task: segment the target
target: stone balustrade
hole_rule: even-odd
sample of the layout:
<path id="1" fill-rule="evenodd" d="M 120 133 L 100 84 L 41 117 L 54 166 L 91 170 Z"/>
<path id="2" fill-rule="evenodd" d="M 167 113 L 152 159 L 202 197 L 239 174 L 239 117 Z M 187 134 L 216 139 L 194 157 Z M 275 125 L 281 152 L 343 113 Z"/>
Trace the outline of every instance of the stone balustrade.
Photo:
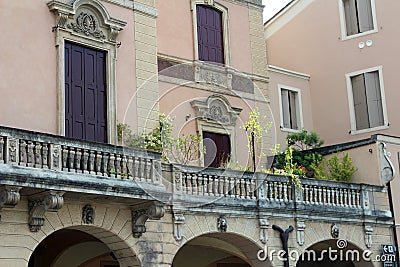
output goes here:
<path id="1" fill-rule="evenodd" d="M 161 173 L 161 159 L 159 154 L 146 151 L 142 151 L 124 147 L 77 140 L 68 138 L 39 133 L 0 127 L 0 163 L 40 169 L 47 169 L 73 173 L 78 173 L 131 180 L 156 184 L 162 184 Z"/>
<path id="2" fill-rule="evenodd" d="M 339 213 L 345 213 L 351 216 L 369 215 L 387 218 L 391 217 L 389 210 L 386 187 L 306 178 L 301 178 L 301 187 L 293 185 L 290 177 L 264 173 L 257 173 L 179 165 L 165 163 L 162 167 L 160 154 L 124 147 L 79 140 L 46 134 L 8 128 L 0 126 L 0 173 L 7 181 L 8 177 L 14 180 L 3 184 L 13 186 L 47 188 L 46 183 L 54 190 L 80 192 L 84 190 L 93 194 L 104 194 L 137 198 L 158 199 L 164 202 L 178 202 L 185 205 L 204 205 L 221 203 L 226 207 L 230 205 L 252 209 L 274 210 L 278 212 L 285 212 L 302 210 L 311 214 L 316 212 L 330 216 Z"/>
<path id="3" fill-rule="evenodd" d="M 261 208 L 286 209 L 318 210 L 322 212 L 343 212 L 361 214 L 371 214 L 382 209 L 384 217 L 390 216 L 387 199 L 386 188 L 378 186 L 307 178 L 300 178 L 301 187 L 297 187 L 292 184 L 290 177 L 272 174 L 244 172 L 230 170 L 182 166 L 175 165 L 173 183 L 174 193 L 181 196 L 188 195 L 194 201 L 199 198 L 209 198 L 247 200 L 257 200 Z"/>

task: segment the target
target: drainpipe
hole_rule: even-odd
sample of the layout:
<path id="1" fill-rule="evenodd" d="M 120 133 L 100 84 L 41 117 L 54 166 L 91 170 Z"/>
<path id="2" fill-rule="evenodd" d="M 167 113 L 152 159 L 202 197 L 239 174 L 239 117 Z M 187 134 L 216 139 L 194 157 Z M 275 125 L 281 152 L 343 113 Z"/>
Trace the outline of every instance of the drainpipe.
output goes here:
<path id="1" fill-rule="evenodd" d="M 392 214 L 393 220 L 393 232 L 394 242 L 396 249 L 396 266 L 399 266 L 400 255 L 399 251 L 399 247 L 397 233 L 397 227 L 399 227 L 400 225 L 397 225 L 396 222 L 394 210 L 393 200 L 392 198 L 391 183 L 389 182 L 387 186 L 388 186 L 388 194 L 389 200 L 390 210 Z"/>

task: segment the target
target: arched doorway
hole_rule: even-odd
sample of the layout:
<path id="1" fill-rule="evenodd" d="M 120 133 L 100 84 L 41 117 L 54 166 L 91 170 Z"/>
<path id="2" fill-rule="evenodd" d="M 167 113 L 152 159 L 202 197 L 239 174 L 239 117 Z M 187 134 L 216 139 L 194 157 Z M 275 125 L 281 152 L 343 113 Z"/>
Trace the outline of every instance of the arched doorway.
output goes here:
<path id="1" fill-rule="evenodd" d="M 330 267 L 373 267 L 372 263 L 363 259 L 367 256 L 363 255 L 364 251 L 353 244 L 341 239 L 335 240 L 332 239 L 319 242 L 313 245 L 306 249 L 300 257 L 295 267 L 315 267 L 319 266 Z"/>
<path id="2" fill-rule="evenodd" d="M 184 267 L 188 266 L 195 267 L 256 267 L 261 266 L 266 267 L 273 266 L 268 262 L 262 262 L 257 259 L 257 253 L 260 249 L 257 244 L 239 235 L 227 233 L 213 233 L 197 237 L 191 240 L 181 247 L 174 258 L 172 266 L 175 267 Z"/>
<path id="3" fill-rule="evenodd" d="M 65 228 L 57 231 L 49 235 L 36 247 L 31 256 L 27 267 L 41 267 L 45 266 L 54 267 L 68 267 L 72 266 L 81 267 L 123 267 L 127 265 L 120 260 L 118 260 L 118 252 L 112 251 L 109 246 L 93 235 L 83 230 L 69 228 Z M 129 265 L 130 266 L 140 266 L 137 259 L 133 257 Z M 101 228 L 98 232 L 104 236 L 104 231 L 100 232 Z M 108 239 L 112 233 L 107 233 Z"/>

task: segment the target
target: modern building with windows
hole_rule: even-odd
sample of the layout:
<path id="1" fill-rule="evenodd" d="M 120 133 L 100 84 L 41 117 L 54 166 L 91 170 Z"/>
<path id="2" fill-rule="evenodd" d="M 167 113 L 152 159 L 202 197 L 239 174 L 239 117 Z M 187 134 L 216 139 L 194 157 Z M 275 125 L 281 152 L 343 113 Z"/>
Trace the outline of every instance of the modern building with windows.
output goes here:
<path id="1" fill-rule="evenodd" d="M 400 206 L 397 189 L 400 185 L 399 178 L 399 138 L 400 124 L 398 120 L 398 100 L 399 96 L 396 58 L 399 54 L 396 45 L 399 39 L 396 35 L 396 11 L 400 6 L 397 1 L 385 0 L 380 1 L 370 0 L 294 0 L 264 25 L 270 83 L 270 99 L 280 97 L 280 102 L 272 101 L 271 105 L 275 117 L 280 116 L 281 129 L 278 139 L 283 141 L 287 133 L 297 129 L 288 123 L 302 115 L 304 123 L 301 128 L 317 132 L 327 147 L 325 151 L 335 152 L 343 150 L 349 153 L 358 169 L 353 178 L 354 182 L 386 185 L 392 179 L 386 179 L 385 168 L 392 169 L 389 176 L 394 175 L 394 180 L 390 182 L 389 188 L 392 192 L 396 221 L 393 226 L 398 238 Z M 292 93 L 303 96 L 296 101 L 281 96 L 284 87 L 297 89 Z M 387 158 L 391 163 L 383 163 L 381 153 L 383 146 L 387 151 Z M 392 242 L 395 243 L 396 234 Z"/>
<path id="2" fill-rule="evenodd" d="M 282 130 L 295 131 L 310 126 L 310 91 L 302 88 L 311 81 L 309 75 L 291 72 L 290 78 L 301 80 L 293 85 L 286 78 L 279 83 L 274 101 L 269 91 L 273 80 L 268 74 L 262 19 L 263 6 L 260 0 L 17 0 L 0 2 L 0 24 L 4 29 L 0 38 L 0 216 L 0 266 L 31 267 L 63 266 L 98 267 L 158 267 L 175 266 L 211 267 L 288 266 L 279 255 L 266 255 L 267 251 L 291 250 L 299 255 L 308 255 L 308 249 L 315 249 L 317 254 L 332 246 L 354 255 L 369 250 L 374 258 L 381 254 L 380 244 L 392 242 L 392 216 L 388 194 L 382 185 L 348 183 L 302 179 L 300 191 L 289 177 L 265 173 L 224 169 L 229 162 L 249 167 L 248 139 L 252 136 L 244 127 L 251 111 L 257 110 L 273 122 L 270 106 L 280 103 Z M 132 134 L 155 133 L 162 127 L 160 112 L 174 118 L 172 133 L 175 137 L 198 133 L 201 142 L 194 161 L 183 164 L 164 157 L 159 153 L 127 146 L 127 140 L 120 138 L 122 129 L 130 129 Z M 272 130 L 261 137 L 261 144 L 254 146 L 258 154 L 275 146 L 275 134 Z M 379 262 L 350 258 L 334 262 L 342 266 L 379 266 Z M 378 69 L 361 68 L 367 75 L 348 70 L 351 86 L 359 86 L 350 79 L 373 79 L 368 75 Z M 307 267 L 313 259 L 289 258 L 290 266 Z M 277 67 L 269 67 L 277 75 L 286 75 L 287 71 Z M 364 98 L 377 102 L 368 92 Z M 263 157 L 257 167 L 266 167 Z M 378 88 L 370 87 L 377 94 Z"/>

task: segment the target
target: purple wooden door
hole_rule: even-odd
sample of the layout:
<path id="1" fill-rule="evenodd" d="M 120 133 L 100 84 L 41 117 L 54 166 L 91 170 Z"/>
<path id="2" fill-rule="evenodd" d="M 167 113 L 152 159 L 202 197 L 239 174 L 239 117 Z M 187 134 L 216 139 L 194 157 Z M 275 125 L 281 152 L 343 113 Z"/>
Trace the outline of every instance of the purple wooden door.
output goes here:
<path id="1" fill-rule="evenodd" d="M 65 47 L 65 136 L 90 141 L 107 142 L 106 127 L 106 95 L 105 88 L 106 84 L 105 73 L 105 52 L 95 50 L 66 42 Z"/>
<path id="2" fill-rule="evenodd" d="M 197 5 L 196 9 L 197 13 L 197 24 L 198 44 L 198 48 L 199 60 L 207 61 L 224 64 L 223 34 L 222 27 L 222 12 L 210 7 L 203 5 Z"/>
<path id="3" fill-rule="evenodd" d="M 208 132 L 203 132 L 203 143 L 206 149 L 204 157 L 204 163 L 206 167 L 213 167 L 217 168 L 220 167 L 230 159 L 231 150 L 230 139 L 228 135 Z"/>

